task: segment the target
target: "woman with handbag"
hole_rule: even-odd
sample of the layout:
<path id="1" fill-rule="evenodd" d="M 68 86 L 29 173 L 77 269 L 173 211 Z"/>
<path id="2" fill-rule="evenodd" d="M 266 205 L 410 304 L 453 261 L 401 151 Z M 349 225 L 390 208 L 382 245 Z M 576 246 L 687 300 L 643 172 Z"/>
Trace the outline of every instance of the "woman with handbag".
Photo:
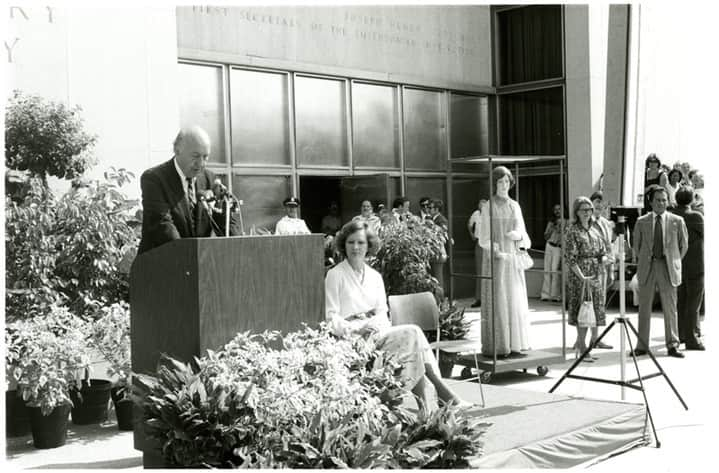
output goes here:
<path id="1" fill-rule="evenodd" d="M 532 265 L 532 258 L 524 251 L 532 245 L 527 233 L 520 206 L 508 193 L 515 181 L 511 173 L 505 166 L 498 166 L 492 170 L 495 193 L 490 199 L 491 213 L 489 207 L 483 208 L 480 218 L 478 245 L 483 249 L 482 266 L 482 276 L 488 276 L 492 273 L 493 279 L 482 279 L 481 288 L 482 309 L 481 314 L 481 327 L 482 353 L 487 356 L 510 357 L 524 356 L 521 351 L 530 349 L 527 290 L 524 270 Z"/>
<path id="2" fill-rule="evenodd" d="M 564 250 L 566 263 L 569 269 L 566 288 L 569 324 L 577 327 L 577 337 L 574 347 L 577 355 L 587 350 L 586 335 L 589 327 L 592 333 L 591 340 L 592 344 L 597 338 L 598 326 L 606 325 L 605 308 L 606 286 L 606 265 L 611 263 L 609 256 L 610 250 L 600 228 L 592 222 L 594 208 L 590 199 L 581 195 L 573 202 L 573 222 L 567 227 Z M 586 356 L 583 361 L 592 362 L 596 357 Z M 594 319 L 592 324 L 590 312 L 593 310 Z"/>

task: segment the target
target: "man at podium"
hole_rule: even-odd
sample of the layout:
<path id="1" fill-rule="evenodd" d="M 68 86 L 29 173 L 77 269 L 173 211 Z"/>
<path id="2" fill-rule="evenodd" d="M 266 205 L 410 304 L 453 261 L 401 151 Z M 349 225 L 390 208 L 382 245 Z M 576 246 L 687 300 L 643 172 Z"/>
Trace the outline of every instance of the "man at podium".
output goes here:
<path id="1" fill-rule="evenodd" d="M 210 205 L 215 198 L 212 188 L 218 181 L 213 173 L 205 167 L 211 148 L 210 138 L 206 131 L 197 126 L 191 126 L 180 130 L 173 143 L 174 156 L 170 160 L 147 170 L 141 176 L 141 184 L 143 212 L 141 241 L 138 250 L 139 254 L 173 240 L 181 238 L 206 237 L 213 235 L 224 235 L 225 215 Z M 232 235 L 234 226 L 231 218 L 230 229 Z"/>

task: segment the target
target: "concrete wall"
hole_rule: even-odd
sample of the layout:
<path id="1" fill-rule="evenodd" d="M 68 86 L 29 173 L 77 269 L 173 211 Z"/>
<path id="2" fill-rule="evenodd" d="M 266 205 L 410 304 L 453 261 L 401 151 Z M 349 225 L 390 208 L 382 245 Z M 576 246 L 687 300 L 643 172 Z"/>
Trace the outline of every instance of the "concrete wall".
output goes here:
<path id="1" fill-rule="evenodd" d="M 566 5 L 565 11 L 566 112 L 569 202 L 581 194 L 587 196 L 604 186 L 606 200 L 612 205 L 619 204 L 619 192 L 623 170 L 624 104 L 625 92 L 624 81 L 626 52 L 626 6 L 592 5 Z M 625 13 L 622 17 L 622 7 Z"/>
<path id="2" fill-rule="evenodd" d="M 4 86 L 6 94 L 15 89 L 82 107 L 87 131 L 99 135 L 95 151 L 99 163 L 88 175 L 98 177 L 111 166 L 128 169 L 136 173 L 138 180 L 125 189 L 133 197 L 139 196 L 139 175 L 142 170 L 171 156 L 171 143 L 179 125 L 179 110 L 175 82 L 177 59 L 175 8 L 84 8 L 10 7 L 7 21 L 8 27 L 4 34 L 6 80 Z M 67 183 L 54 181 L 52 186 L 58 190 L 66 189 Z"/>
<path id="3" fill-rule="evenodd" d="M 326 73 L 348 74 L 356 77 L 469 89 L 479 86 L 491 86 L 491 34 L 489 6 L 382 6 L 332 6 L 218 7 L 190 6 L 177 8 L 178 32 L 178 46 L 181 57 L 200 58 L 262 66 L 272 66 Z"/>

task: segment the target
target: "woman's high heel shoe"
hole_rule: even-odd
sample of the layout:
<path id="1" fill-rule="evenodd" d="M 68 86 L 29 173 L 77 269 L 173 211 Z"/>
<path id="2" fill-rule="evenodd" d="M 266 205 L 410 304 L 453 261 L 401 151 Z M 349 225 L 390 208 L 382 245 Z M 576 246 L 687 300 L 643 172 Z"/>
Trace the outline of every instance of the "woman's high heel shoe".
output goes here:
<path id="1" fill-rule="evenodd" d="M 583 354 L 586 349 L 587 348 L 583 349 L 576 348 L 576 343 L 574 347 L 575 351 L 575 360 L 579 359 L 579 357 Z M 597 358 L 593 357 L 590 353 L 585 356 L 582 360 L 584 362 L 590 363 L 594 362 Z"/>

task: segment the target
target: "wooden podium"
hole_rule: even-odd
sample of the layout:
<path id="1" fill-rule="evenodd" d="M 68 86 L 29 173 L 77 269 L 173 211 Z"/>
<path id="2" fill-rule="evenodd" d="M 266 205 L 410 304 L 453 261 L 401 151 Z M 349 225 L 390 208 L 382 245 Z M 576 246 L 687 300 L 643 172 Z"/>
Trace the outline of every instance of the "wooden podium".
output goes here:
<path id="1" fill-rule="evenodd" d="M 138 256 L 132 266 L 130 278 L 131 334 L 133 371 L 140 373 L 153 373 L 162 352 L 186 362 L 205 354 L 207 349 L 219 349 L 239 332 L 248 331 L 278 330 L 286 332 L 300 329 L 303 322 L 312 325 L 324 319 L 324 293 L 323 236 L 319 234 L 290 236 L 247 236 L 216 238 L 191 238 L 175 240 Z M 144 450 L 144 466 L 156 466 L 155 446 L 145 441 L 141 426 L 135 424 L 135 448 Z"/>

